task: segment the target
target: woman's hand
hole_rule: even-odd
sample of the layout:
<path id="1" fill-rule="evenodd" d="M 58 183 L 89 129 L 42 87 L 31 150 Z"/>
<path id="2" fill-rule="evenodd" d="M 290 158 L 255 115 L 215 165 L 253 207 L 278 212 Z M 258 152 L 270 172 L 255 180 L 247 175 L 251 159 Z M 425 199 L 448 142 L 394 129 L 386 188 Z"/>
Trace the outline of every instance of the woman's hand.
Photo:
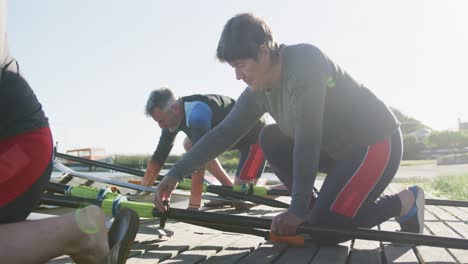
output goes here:
<path id="1" fill-rule="evenodd" d="M 293 214 L 288 211 L 286 211 L 278 215 L 273 219 L 271 227 L 271 232 L 281 236 L 292 236 L 296 235 L 296 231 L 297 229 L 304 221 L 300 218 Z"/>
<path id="2" fill-rule="evenodd" d="M 171 193 L 175 190 L 178 184 L 178 181 L 176 177 L 166 176 L 163 179 L 157 186 L 155 193 L 154 203 L 156 207 L 159 211 L 163 212 L 167 210 L 167 207 L 164 205 L 163 201 L 167 200 L 169 203 L 170 199 Z"/>

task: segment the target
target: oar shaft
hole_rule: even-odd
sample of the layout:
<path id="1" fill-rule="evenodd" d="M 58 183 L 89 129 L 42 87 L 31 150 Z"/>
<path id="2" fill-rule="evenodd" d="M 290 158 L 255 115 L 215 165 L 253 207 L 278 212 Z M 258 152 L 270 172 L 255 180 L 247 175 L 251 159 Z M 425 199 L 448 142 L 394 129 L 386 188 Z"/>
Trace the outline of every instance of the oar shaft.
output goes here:
<path id="1" fill-rule="evenodd" d="M 44 193 L 41 198 L 40 201 L 41 204 L 52 205 L 57 206 L 61 206 L 73 208 L 79 208 L 88 205 L 94 205 L 101 206 L 101 203 L 99 202 L 95 199 L 91 199 L 76 197 L 72 197 L 54 194 L 48 193 Z"/>
<path id="2" fill-rule="evenodd" d="M 208 185 L 206 189 L 209 192 L 225 196 L 248 201 L 278 208 L 289 208 L 289 204 L 279 201 L 272 199 L 267 198 L 258 196 L 245 194 L 240 192 L 233 191 L 232 189 L 225 188 L 220 186 Z"/>
<path id="3" fill-rule="evenodd" d="M 277 189 L 268 189 L 267 192 L 268 195 L 277 196 L 290 196 L 289 192 L 287 190 Z"/>
<path id="4" fill-rule="evenodd" d="M 82 158 L 78 157 L 57 152 L 55 155 L 58 157 L 98 167 L 100 167 L 122 172 L 141 177 L 144 176 L 144 171 L 134 169 L 123 166 L 101 162 Z M 445 206 L 464 207 L 468 207 L 468 201 L 453 200 L 431 199 L 426 199 L 426 204 L 429 205 Z M 275 196 L 289 196 L 288 190 L 269 189 L 265 188 L 267 194 Z M 253 195 L 260 195 L 258 189 L 257 191 L 254 189 Z M 157 180 L 162 180 L 164 176 L 159 175 Z M 261 194 L 265 193 L 262 189 Z M 241 197 L 235 197 L 241 199 Z"/>
<path id="5" fill-rule="evenodd" d="M 332 227 L 311 225 L 303 225 L 298 228 L 298 233 L 305 233 L 317 238 L 324 237 L 350 238 L 399 243 L 404 243 L 439 247 L 463 249 L 468 249 L 468 240 L 464 239 L 416 234 L 411 233 L 374 230 L 362 228 L 350 229 L 336 227 Z M 267 219 L 252 217 L 229 215 L 207 212 L 190 211 L 179 209 L 171 208 L 167 216 L 172 219 L 183 221 L 214 223 L 221 223 L 225 225 L 264 229 L 270 229 L 272 219 Z M 162 213 L 154 209 L 152 214 L 156 217 L 160 217 Z"/>
<path id="6" fill-rule="evenodd" d="M 46 190 L 49 192 L 61 194 L 67 194 L 71 187 L 67 185 L 53 182 L 49 182 L 46 187 Z"/>
<path id="7" fill-rule="evenodd" d="M 446 206 L 461 207 L 468 207 L 468 201 L 456 200 L 451 200 L 433 199 L 426 199 L 425 202 L 426 205 Z"/>
<path id="8" fill-rule="evenodd" d="M 144 171 L 139 170 L 119 165 L 111 164 L 87 159 L 74 156 L 57 152 L 56 151 L 55 155 L 60 158 L 73 161 L 80 162 L 80 163 L 94 166 L 108 169 L 126 173 L 131 175 L 143 177 L 145 173 Z M 160 175 L 159 175 L 157 180 L 161 180 L 164 176 Z"/>
<path id="9" fill-rule="evenodd" d="M 401 232 L 395 232 L 374 230 L 363 228 L 348 229 L 344 228 L 312 225 L 303 224 L 297 229 L 298 233 L 304 233 L 316 238 L 348 238 L 393 242 L 449 248 L 464 249 L 468 249 L 468 240 L 464 239 L 426 235 Z M 230 227 L 233 231 L 240 232 L 247 227 L 246 232 L 255 228 L 269 230 L 271 225 L 271 219 L 222 214 L 216 213 L 187 210 L 172 208 L 167 212 L 167 217 L 173 219 L 181 221 L 186 221 L 208 225 L 213 224 L 213 227 Z M 99 205 L 99 201 L 92 199 L 80 199 L 50 194 L 44 194 L 42 201 L 52 204 L 62 205 L 66 204 L 71 207 L 79 207 L 85 204 L 95 204 Z M 161 217 L 162 213 L 156 209 L 149 203 L 142 203 L 125 201 L 119 204 L 119 207 L 127 207 L 138 210 L 138 214 L 142 217 Z M 107 199 L 102 202 L 102 206 L 106 211 L 110 211 L 115 206 L 115 202 L 111 199 Z"/>

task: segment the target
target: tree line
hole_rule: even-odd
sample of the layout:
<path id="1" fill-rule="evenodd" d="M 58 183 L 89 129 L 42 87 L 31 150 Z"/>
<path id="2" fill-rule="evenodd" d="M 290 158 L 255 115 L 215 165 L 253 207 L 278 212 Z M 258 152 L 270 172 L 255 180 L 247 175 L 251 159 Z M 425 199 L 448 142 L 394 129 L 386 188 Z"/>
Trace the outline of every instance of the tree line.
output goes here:
<path id="1" fill-rule="evenodd" d="M 435 131 L 415 118 L 410 117 L 404 114 L 396 108 L 391 108 L 391 109 L 401 124 L 400 126 L 402 131 L 404 148 L 403 159 L 410 160 L 421 159 L 421 152 L 425 150 L 436 149 L 447 149 L 455 151 L 468 147 L 468 130 L 456 131 L 450 131 L 446 130 L 442 131 Z M 152 155 L 122 155 L 118 154 L 114 156 L 114 163 L 120 165 L 144 170 Z M 236 169 L 239 158 L 239 154 L 237 150 L 224 152 L 218 159 L 226 170 L 233 171 Z M 412 133 L 420 129 L 427 129 L 432 132 L 426 137 L 421 139 L 414 135 Z M 166 159 L 166 164 L 171 165 L 178 161 L 184 155 L 171 155 Z"/>
<path id="2" fill-rule="evenodd" d="M 445 149 L 454 153 L 461 152 L 464 148 L 468 147 L 468 130 L 451 131 L 447 130 L 440 131 L 436 131 L 419 121 L 411 117 L 405 115 L 393 107 L 392 110 L 401 124 L 401 128 L 403 136 L 404 150 L 403 155 L 403 159 L 412 160 L 422 158 L 421 153 L 426 150 Z M 432 132 L 427 137 L 419 138 L 415 135 L 411 134 L 420 129 L 428 129 Z"/>

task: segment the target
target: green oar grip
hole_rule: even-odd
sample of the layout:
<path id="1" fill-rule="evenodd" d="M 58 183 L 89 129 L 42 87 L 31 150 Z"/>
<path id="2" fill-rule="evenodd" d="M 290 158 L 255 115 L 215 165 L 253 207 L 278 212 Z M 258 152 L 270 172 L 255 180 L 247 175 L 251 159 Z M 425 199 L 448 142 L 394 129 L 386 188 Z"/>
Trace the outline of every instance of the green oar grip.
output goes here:
<path id="1" fill-rule="evenodd" d="M 131 201 L 121 201 L 118 206 L 120 207 L 120 209 L 124 208 L 128 208 L 132 209 L 137 212 L 140 218 L 153 218 L 153 212 L 154 204 L 150 203 L 139 202 Z M 105 214 L 109 215 L 113 215 L 113 209 L 115 201 L 114 199 L 105 199 L 102 203 L 102 208 Z"/>
<path id="2" fill-rule="evenodd" d="M 253 189 L 253 194 L 259 196 L 266 196 L 268 195 L 267 190 L 268 192 L 267 188 L 259 186 L 254 186 Z M 249 193 L 249 186 L 245 186 L 245 192 L 242 185 L 234 185 L 232 190 L 236 192 Z"/>
<path id="3" fill-rule="evenodd" d="M 97 199 L 99 195 L 100 191 L 100 189 L 92 188 L 84 186 L 75 186 L 77 187 L 72 187 L 70 191 L 70 195 L 72 196 L 84 198 L 93 199 Z M 103 198 L 106 199 L 114 199 L 116 198 L 118 194 L 110 192 L 106 192 Z"/>

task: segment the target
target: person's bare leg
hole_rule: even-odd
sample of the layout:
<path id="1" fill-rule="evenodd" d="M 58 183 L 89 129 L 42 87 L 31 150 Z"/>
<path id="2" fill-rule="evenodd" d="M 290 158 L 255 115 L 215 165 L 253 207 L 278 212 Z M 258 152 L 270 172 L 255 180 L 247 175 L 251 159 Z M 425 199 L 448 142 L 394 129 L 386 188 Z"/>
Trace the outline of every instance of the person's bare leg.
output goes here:
<path id="1" fill-rule="evenodd" d="M 4 224 L 0 225 L 0 254 L 3 263 L 44 263 L 51 259 L 63 255 L 70 255 L 76 263 L 100 263 L 109 254 L 109 250 L 107 232 L 105 225 L 105 217 L 100 208 L 96 206 L 89 206 L 78 211 L 61 216 L 41 220 L 27 221 L 9 224 Z"/>
<path id="2" fill-rule="evenodd" d="M 201 168 L 192 174 L 191 185 L 191 191 L 189 200 L 189 204 L 188 208 L 191 209 L 199 209 L 201 205 L 201 201 L 203 189 L 203 182 L 204 178 L 205 170 L 204 168 Z M 192 146 L 191 140 L 187 137 L 186 137 L 183 142 L 183 143 L 184 148 L 187 152 Z"/>
<path id="3" fill-rule="evenodd" d="M 218 160 L 219 159 L 214 159 L 205 164 L 205 166 L 204 166 L 214 177 L 220 181 L 222 185 L 232 186 L 232 182 L 225 171 L 222 167 Z M 184 149 L 187 151 L 192 147 L 192 143 L 190 139 L 186 137 L 183 142 Z"/>
<path id="4" fill-rule="evenodd" d="M 230 186 L 234 185 L 233 184 L 231 180 L 228 176 L 226 172 L 222 167 L 218 159 L 214 159 L 205 164 L 205 168 L 217 179 L 221 182 L 222 185 Z"/>
<path id="5" fill-rule="evenodd" d="M 205 171 L 204 167 L 192 174 L 191 191 L 189 201 L 189 209 L 199 209 L 201 205 L 202 194 L 203 190 L 203 183 Z"/>

